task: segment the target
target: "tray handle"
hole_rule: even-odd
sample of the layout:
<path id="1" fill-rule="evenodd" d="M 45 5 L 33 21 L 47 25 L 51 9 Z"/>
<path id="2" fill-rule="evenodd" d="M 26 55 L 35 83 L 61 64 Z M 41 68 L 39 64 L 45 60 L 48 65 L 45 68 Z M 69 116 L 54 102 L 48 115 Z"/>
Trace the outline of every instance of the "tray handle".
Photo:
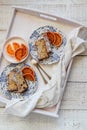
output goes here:
<path id="1" fill-rule="evenodd" d="M 52 20 L 56 21 L 58 19 L 49 15 L 41 14 L 40 12 L 40 17 Z"/>

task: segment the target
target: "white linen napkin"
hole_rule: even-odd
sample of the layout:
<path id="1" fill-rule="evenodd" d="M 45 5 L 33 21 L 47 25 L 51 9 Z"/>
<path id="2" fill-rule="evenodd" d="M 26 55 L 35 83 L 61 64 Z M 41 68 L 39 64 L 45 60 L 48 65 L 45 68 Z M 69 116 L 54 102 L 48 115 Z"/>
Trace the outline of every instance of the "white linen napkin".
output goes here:
<path id="1" fill-rule="evenodd" d="M 66 76 L 66 70 L 71 60 L 72 59 L 77 55 L 83 52 L 87 49 L 87 28 L 85 27 L 81 27 L 74 29 L 69 36 L 67 40 L 67 45 L 66 43 L 64 54 L 63 56 L 57 64 L 56 68 L 54 70 L 54 76 L 53 74 L 52 78 L 45 87 L 44 89 L 38 89 L 34 95 L 24 100 L 17 99 L 13 99 L 8 101 L 6 101 L 1 98 L 0 97 L 0 101 L 4 102 L 6 103 L 6 107 L 4 112 L 10 114 L 15 115 L 20 117 L 24 117 L 28 115 L 34 108 L 38 108 L 51 107 L 57 104 L 60 98 L 62 87 L 63 87 Z"/>

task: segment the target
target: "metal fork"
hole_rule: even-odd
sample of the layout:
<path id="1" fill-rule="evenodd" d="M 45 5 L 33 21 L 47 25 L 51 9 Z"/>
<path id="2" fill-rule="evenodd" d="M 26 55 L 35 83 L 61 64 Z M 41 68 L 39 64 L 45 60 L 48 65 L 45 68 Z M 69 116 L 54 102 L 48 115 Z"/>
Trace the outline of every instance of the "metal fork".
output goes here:
<path id="1" fill-rule="evenodd" d="M 35 65 L 37 68 L 42 77 L 43 80 L 46 85 L 48 82 L 42 73 L 38 65 Z"/>
<path id="2" fill-rule="evenodd" d="M 42 77 L 45 84 L 49 83 L 48 82 L 41 71 L 42 70 L 46 76 L 47 76 L 50 81 L 51 77 L 48 73 L 47 75 L 47 73 L 40 65 L 36 60 L 32 59 L 32 64 L 34 64 L 40 73 Z"/>

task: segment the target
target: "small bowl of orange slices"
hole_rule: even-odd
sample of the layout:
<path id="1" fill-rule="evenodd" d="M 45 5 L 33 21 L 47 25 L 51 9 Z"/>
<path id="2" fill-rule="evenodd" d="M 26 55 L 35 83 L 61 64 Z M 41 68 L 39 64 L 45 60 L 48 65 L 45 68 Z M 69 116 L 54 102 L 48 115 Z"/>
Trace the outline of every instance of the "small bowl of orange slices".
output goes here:
<path id="1" fill-rule="evenodd" d="M 12 37 L 7 40 L 6 41 L 4 47 L 3 54 L 6 60 L 12 63 L 18 63 L 22 62 L 28 57 L 29 53 L 29 49 L 28 45 L 25 41 L 25 40 L 20 37 Z"/>

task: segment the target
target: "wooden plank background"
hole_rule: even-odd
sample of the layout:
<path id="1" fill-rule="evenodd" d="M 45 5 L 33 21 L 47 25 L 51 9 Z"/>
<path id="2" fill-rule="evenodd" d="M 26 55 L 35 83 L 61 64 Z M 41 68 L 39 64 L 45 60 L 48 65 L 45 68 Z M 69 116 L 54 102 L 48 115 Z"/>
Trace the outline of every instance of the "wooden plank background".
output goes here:
<path id="1" fill-rule="evenodd" d="M 3 108 L 1 106 L 0 111 L 0 130 L 16 130 L 14 129 L 23 130 L 29 130 L 27 129 L 34 130 L 39 130 L 37 129 L 46 130 L 87 130 L 87 75 L 86 77 L 87 71 L 87 50 L 86 52 L 80 55 L 75 57 L 72 67 L 70 75 L 68 81 L 66 89 L 62 102 L 60 110 L 60 115 L 59 119 L 55 119 L 48 117 L 43 116 L 35 114 L 31 114 L 26 118 L 21 118 L 9 116 L 2 113 L 3 112 Z M 34 9 L 32 8 L 42 11 L 60 16 L 81 22 L 83 25 L 87 26 L 87 0 L 52 0 L 38 0 L 40 1 L 34 0 L 0 0 L 0 43 L 3 43 L 6 33 L 12 14 L 12 6 L 20 6 L 29 8 Z"/>

